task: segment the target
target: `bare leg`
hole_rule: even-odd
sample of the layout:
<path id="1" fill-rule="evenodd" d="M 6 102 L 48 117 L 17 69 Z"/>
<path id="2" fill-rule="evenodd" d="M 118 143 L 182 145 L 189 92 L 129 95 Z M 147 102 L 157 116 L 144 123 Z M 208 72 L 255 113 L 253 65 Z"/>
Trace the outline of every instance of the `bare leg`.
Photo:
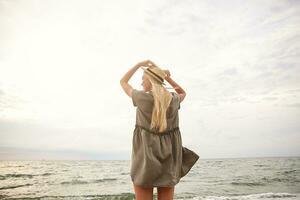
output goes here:
<path id="1" fill-rule="evenodd" d="M 153 187 L 144 187 L 133 184 L 135 193 L 135 200 L 153 200 Z"/>
<path id="2" fill-rule="evenodd" d="M 157 187 L 158 200 L 173 200 L 174 192 L 174 188 L 175 190 L 174 186 L 172 187 Z"/>

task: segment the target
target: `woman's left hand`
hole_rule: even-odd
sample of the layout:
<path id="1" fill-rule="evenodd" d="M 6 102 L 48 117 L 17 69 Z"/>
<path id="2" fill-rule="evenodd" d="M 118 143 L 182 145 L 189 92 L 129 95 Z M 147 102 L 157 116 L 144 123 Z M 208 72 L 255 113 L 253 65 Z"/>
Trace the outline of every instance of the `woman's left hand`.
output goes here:
<path id="1" fill-rule="evenodd" d="M 150 60 L 144 60 L 146 61 L 139 62 L 137 65 L 140 67 L 144 66 L 145 67 L 150 67 L 150 68 L 154 66 L 157 66 Z"/>

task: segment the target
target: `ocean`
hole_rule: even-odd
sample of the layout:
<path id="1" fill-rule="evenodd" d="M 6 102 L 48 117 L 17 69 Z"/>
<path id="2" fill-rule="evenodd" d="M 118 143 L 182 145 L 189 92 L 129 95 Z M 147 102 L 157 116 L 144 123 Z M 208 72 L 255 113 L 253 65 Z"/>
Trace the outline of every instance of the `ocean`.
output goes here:
<path id="1" fill-rule="evenodd" d="M 106 160 L 101 161 L 95 160 L 63 160 L 3 161 L 0 161 L 0 199 L 31 199 L 52 200 L 62 199 L 66 200 L 89 199 L 105 200 L 116 199 L 122 199 L 127 200 L 134 199 L 134 192 L 132 183 L 130 177 L 130 160 L 114 160 L 110 161 Z M 201 200 L 267 200 L 275 199 L 278 200 L 291 200 L 300 199 L 300 157 L 267 157 L 263 158 L 199 159 L 187 175 L 183 177 L 175 187 L 174 199 Z M 154 199 L 157 199 L 157 191 L 154 187 Z"/>

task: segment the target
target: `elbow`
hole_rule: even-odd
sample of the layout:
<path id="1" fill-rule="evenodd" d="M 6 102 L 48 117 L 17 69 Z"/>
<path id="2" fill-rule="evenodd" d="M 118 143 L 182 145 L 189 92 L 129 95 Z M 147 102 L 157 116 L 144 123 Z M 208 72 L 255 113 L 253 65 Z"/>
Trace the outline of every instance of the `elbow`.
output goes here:
<path id="1" fill-rule="evenodd" d="M 186 92 L 184 91 L 179 94 L 184 98 L 186 97 Z"/>
<path id="2" fill-rule="evenodd" d="M 186 92 L 184 91 L 182 91 L 177 94 L 180 94 L 186 96 Z"/>
<path id="3" fill-rule="evenodd" d="M 129 83 L 121 79 L 120 81 L 120 85 L 123 86 L 127 85 Z"/>

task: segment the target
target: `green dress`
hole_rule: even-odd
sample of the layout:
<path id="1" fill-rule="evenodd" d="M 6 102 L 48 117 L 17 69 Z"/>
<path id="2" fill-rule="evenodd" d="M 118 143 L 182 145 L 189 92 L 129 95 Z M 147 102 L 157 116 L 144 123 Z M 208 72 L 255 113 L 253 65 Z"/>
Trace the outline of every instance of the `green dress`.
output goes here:
<path id="1" fill-rule="evenodd" d="M 132 182 L 136 185 L 147 187 L 171 187 L 176 185 L 182 177 L 186 175 L 199 158 L 198 154 L 187 148 L 182 146 L 182 142 L 179 124 L 178 110 L 180 109 L 180 102 L 179 95 L 175 92 L 171 92 L 173 98 L 167 111 L 167 129 L 162 133 L 158 133 L 154 131 L 150 130 L 151 119 L 154 99 L 152 93 L 139 90 L 133 89 L 132 96 L 132 100 L 133 104 L 136 108 L 136 122 L 132 140 L 132 149 L 130 174 Z"/>

